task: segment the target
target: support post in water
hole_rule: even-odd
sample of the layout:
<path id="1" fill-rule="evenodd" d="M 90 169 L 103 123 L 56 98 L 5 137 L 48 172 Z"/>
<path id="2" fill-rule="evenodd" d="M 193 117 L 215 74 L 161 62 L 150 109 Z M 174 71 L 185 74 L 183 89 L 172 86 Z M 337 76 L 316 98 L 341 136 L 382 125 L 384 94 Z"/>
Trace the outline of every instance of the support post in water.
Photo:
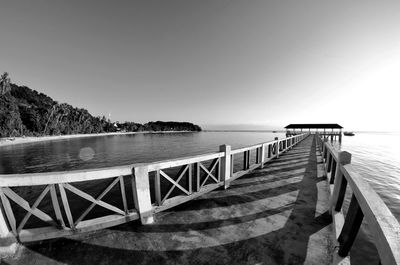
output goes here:
<path id="1" fill-rule="evenodd" d="M 328 153 L 327 148 L 326 146 L 328 141 L 326 141 L 328 140 L 324 138 L 323 141 L 323 157 L 325 164 L 327 161 Z"/>
<path id="2" fill-rule="evenodd" d="M 334 188 L 332 194 L 330 204 L 330 208 L 329 208 L 331 215 L 333 211 L 340 211 L 341 209 L 345 194 L 347 183 L 346 179 L 344 178 L 343 174 L 340 169 L 340 165 L 344 165 L 352 163 L 351 162 L 351 153 L 344 151 L 340 151 L 342 152 L 338 152 L 338 160 L 336 164 L 335 176 L 331 176 L 334 178 Z"/>
<path id="3" fill-rule="evenodd" d="M 354 194 L 353 193 L 351 200 L 346 218 L 345 217 L 345 222 L 338 240 L 340 244 L 338 254 L 341 257 L 346 257 L 348 254 L 352 246 L 361 225 L 364 216 L 362 211 Z"/>
<path id="4" fill-rule="evenodd" d="M 224 183 L 224 189 L 227 189 L 229 186 L 229 182 L 231 175 L 231 146 L 229 145 L 221 145 L 219 149 L 221 153 L 222 152 L 225 152 L 224 157 L 221 158 L 221 181 L 225 182 Z"/>
<path id="5" fill-rule="evenodd" d="M 142 224 L 150 224 L 154 222 L 154 218 L 153 215 L 154 213 L 151 201 L 150 192 L 150 186 L 148 172 L 148 166 L 139 166 L 134 168 L 133 167 L 132 185 L 133 193 L 136 209 L 139 213 Z"/>

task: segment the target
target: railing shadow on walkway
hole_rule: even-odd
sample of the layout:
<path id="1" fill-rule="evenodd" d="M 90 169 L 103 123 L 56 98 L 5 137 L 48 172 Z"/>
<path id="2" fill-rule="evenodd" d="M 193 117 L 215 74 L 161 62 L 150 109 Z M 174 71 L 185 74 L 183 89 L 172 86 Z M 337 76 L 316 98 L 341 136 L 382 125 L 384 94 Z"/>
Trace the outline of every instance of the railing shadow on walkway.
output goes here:
<path id="1" fill-rule="evenodd" d="M 327 210 L 321 212 L 317 209 L 319 185 L 326 177 L 318 177 L 317 172 L 316 143 L 312 135 L 289 152 L 282 155 L 280 159 L 273 160 L 263 169 L 259 169 L 233 182 L 228 190 L 212 192 L 204 196 L 156 215 L 156 224 L 144 226 L 136 221 L 89 234 L 86 238 L 72 237 L 45 241 L 40 244 L 26 245 L 29 255 L 24 255 L 20 262 L 28 261 L 39 256 L 47 262 L 59 262 L 69 264 L 124 264 L 128 263 L 145 264 L 275 264 L 301 264 L 310 258 L 316 264 L 320 264 L 320 259 L 331 259 L 326 245 L 330 232 L 323 233 L 315 238 L 316 233 L 327 230 L 332 220 Z M 295 165 L 270 170 L 276 164 L 286 159 L 292 161 Z M 266 186 L 282 180 L 282 185 L 271 189 Z M 266 209 L 265 201 L 274 200 L 270 209 Z M 228 194 L 212 198 L 215 192 Z M 310 243 L 315 252 L 320 254 L 310 253 Z M 256 178 L 256 182 L 246 183 L 246 181 Z M 252 191 L 251 187 L 257 187 L 257 185 L 262 187 Z M 224 208 L 235 212 L 223 212 Z M 296 159 L 301 162 L 296 167 Z M 218 216 L 215 210 L 222 211 Z M 280 173 L 285 177 L 279 178 Z M 248 187 L 248 191 L 242 190 Z M 175 215 L 183 218 L 178 219 Z"/>

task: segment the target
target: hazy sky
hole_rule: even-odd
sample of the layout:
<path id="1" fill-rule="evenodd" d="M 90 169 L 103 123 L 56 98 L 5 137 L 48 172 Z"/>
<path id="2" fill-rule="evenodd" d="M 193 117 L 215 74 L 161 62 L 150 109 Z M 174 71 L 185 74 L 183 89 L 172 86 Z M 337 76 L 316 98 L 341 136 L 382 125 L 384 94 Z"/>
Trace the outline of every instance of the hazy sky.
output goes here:
<path id="1" fill-rule="evenodd" d="M 400 1 L 250 1 L 205 0 L 115 1 L 14 1 L 1 1 L 0 8 L 0 71 L 8 71 L 13 82 L 38 90 L 59 101 L 86 108 L 94 115 L 111 115 L 111 120 L 145 122 L 152 120 L 181 120 L 193 122 L 212 129 L 217 125 L 240 125 L 244 128 L 282 127 L 290 123 L 302 123 L 335 122 L 350 130 L 400 130 L 398 119 L 400 109 Z"/>

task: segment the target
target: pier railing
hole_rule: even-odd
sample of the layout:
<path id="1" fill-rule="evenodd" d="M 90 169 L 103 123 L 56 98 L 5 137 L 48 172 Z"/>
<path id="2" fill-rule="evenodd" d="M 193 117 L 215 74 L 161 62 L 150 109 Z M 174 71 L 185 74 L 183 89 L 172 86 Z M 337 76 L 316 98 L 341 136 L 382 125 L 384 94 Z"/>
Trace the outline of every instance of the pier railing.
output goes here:
<path id="1" fill-rule="evenodd" d="M 306 134 L 289 137 L 234 150 L 228 145 L 221 146 L 219 152 L 159 162 L 115 167 L 101 169 L 27 174 L 16 174 L 0 175 L 0 245 L 6 246 L 18 241 L 23 242 L 34 241 L 64 236 L 106 228 L 138 219 L 144 224 L 152 223 L 154 213 L 165 210 L 195 198 L 220 187 L 228 188 L 231 181 L 259 167 L 263 167 L 265 163 L 293 147 L 305 138 Z M 234 171 L 237 164 L 238 159 L 242 159 L 241 169 Z"/>
<path id="2" fill-rule="evenodd" d="M 338 245 L 337 260 L 343 258 L 349 260 L 348 254 L 356 237 L 364 217 L 374 240 L 375 245 L 378 251 L 381 265 L 389 265 L 400 264 L 400 225 L 397 219 L 393 215 L 381 198 L 363 178 L 351 164 L 351 153 L 344 151 L 337 151 L 334 147 L 321 137 L 317 137 L 324 163 L 326 172 L 330 186 L 330 209 L 334 223 L 333 227 L 336 241 Z M 350 204 L 345 217 L 342 208 L 346 192 L 348 185 L 352 192 Z"/>

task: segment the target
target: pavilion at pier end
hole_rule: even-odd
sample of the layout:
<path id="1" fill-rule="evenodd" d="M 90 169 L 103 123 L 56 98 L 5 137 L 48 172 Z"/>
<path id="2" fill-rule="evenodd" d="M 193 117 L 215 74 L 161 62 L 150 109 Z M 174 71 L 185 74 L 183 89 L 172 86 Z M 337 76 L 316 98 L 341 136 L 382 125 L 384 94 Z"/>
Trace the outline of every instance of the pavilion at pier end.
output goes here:
<path id="1" fill-rule="evenodd" d="M 330 123 L 328 124 L 290 124 L 285 127 L 286 131 L 286 136 L 288 137 L 304 133 L 318 134 L 325 139 L 326 138 L 333 140 L 331 141 L 338 139 L 340 143 L 342 139 L 342 131 L 343 127 L 341 125 L 334 123 Z"/>

